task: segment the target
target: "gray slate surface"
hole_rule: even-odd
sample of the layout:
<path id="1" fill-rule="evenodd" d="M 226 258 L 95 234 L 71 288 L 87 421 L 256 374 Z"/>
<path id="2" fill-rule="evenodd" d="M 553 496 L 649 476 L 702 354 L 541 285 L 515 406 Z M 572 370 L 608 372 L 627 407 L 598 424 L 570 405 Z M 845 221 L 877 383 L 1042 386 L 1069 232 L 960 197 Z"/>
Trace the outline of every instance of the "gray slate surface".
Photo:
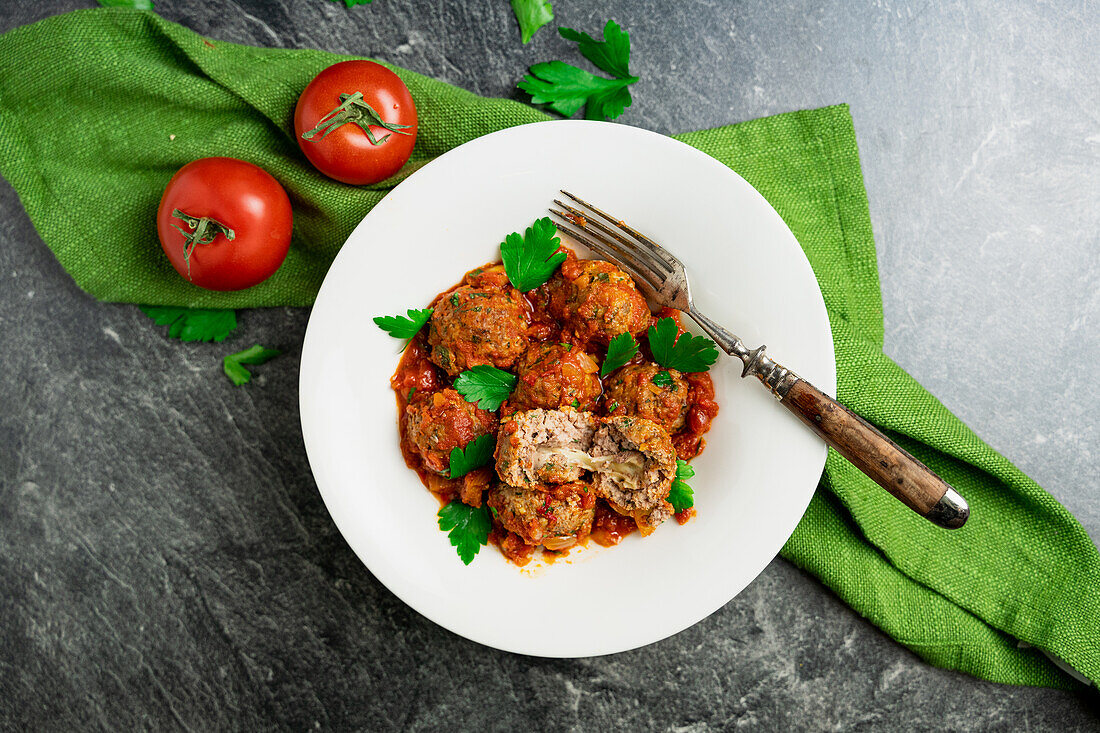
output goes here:
<path id="1" fill-rule="evenodd" d="M 40 241 L 9 185 L 0 182 L 0 500 L 0 727 L 135 729 L 662 729 L 683 731 L 824 729 L 1097 730 L 1097 698 L 987 683 L 927 666 L 860 618 L 811 578 L 778 559 L 738 598 L 694 628 L 649 648 L 605 658 L 550 662 L 488 650 L 435 627 L 382 588 L 344 544 L 319 500 L 297 426 L 297 361 L 307 310 L 245 312 L 238 343 L 275 343 L 288 351 L 247 388 L 233 388 L 219 371 L 224 348 L 167 341 L 135 307 L 96 303 L 76 288 Z M 811 2 L 557 2 L 559 22 L 594 32 L 611 16 L 632 32 L 639 86 L 623 122 L 670 133 L 843 101 L 852 106 L 875 227 L 885 304 L 888 352 L 990 442 L 1062 500 L 1100 540 L 1097 361 L 1100 356 L 1100 116 L 1099 17 L 1089 4 L 885 2 L 819 5 Z M 318 48 L 374 55 L 487 95 L 507 96 L 528 64 L 575 53 L 548 29 L 524 48 L 505 1 L 382 0 L 351 10 L 324 0 L 157 0 L 160 14 L 217 38 L 259 45 Z M 0 3 L 0 30 L 92 3 L 81 0 Z"/>

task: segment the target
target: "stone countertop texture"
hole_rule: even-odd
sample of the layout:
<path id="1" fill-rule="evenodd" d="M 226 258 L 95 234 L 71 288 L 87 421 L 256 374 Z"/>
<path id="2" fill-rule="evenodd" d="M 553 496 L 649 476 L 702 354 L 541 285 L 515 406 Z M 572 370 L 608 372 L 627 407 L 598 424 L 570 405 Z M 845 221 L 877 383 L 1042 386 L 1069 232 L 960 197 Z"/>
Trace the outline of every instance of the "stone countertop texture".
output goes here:
<path id="1" fill-rule="evenodd" d="M 222 348 L 168 341 L 134 306 L 100 304 L 78 290 L 37 236 L 10 185 L 0 181 L 0 673 L 0 729 L 675 730 L 1097 730 L 1096 697 L 994 684 L 928 666 L 854 613 L 812 578 L 777 559 L 741 595 L 699 625 L 650 647 L 600 659 L 544 660 L 497 652 L 459 638 L 419 616 L 379 584 L 344 544 L 319 498 L 303 449 L 297 411 L 297 362 L 308 309 L 243 312 L 238 343 L 273 343 L 288 351 L 247 388 L 236 389 L 221 375 Z M 1100 17 L 1091 3 L 877 1 L 823 5 L 805 0 L 556 2 L 557 23 L 595 32 L 611 17 L 631 32 L 638 83 L 623 122 L 670 134 L 839 102 L 851 104 L 875 230 L 885 307 L 886 351 L 988 441 L 1064 503 L 1100 541 L 1100 396 L 1092 387 L 1100 357 Z M 316 48 L 375 56 L 487 95 L 508 96 L 528 64 L 580 57 L 548 27 L 524 47 L 505 0 L 380 0 L 351 10 L 327 0 L 157 0 L 158 13 L 213 37 L 255 45 Z M 0 2 L 0 31 L 92 3 L 88 0 Z"/>

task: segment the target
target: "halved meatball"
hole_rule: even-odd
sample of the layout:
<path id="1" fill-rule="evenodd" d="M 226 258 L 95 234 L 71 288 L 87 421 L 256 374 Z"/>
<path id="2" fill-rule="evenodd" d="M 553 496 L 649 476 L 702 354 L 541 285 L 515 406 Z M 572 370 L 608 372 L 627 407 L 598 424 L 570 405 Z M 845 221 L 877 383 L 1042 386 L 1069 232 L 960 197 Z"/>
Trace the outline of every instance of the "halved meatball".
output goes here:
<path id="1" fill-rule="evenodd" d="M 567 483 L 577 481 L 582 475 L 582 463 L 586 459 L 599 419 L 590 413 L 565 408 L 560 410 L 535 409 L 516 413 L 504 421 L 498 434 L 495 456 L 497 472 L 502 482 L 513 486 L 524 487 L 540 483 Z"/>
<path id="2" fill-rule="evenodd" d="M 441 297 L 436 303 L 429 323 L 428 336 L 431 360 L 453 376 L 475 365 L 487 364 L 506 369 L 511 368 L 528 347 L 527 319 L 522 295 L 513 289 L 477 288 L 465 285 Z"/>
<path id="3" fill-rule="evenodd" d="M 570 406 L 582 411 L 593 411 L 602 389 L 598 374 L 599 367 L 584 350 L 572 344 L 552 342 L 539 344 L 530 348 L 520 361 L 517 370 L 517 386 L 508 401 L 511 409 L 526 410 L 537 408 L 553 409 Z"/>
<path id="4" fill-rule="evenodd" d="M 494 413 L 478 408 L 475 404 L 468 402 L 454 389 L 447 388 L 433 394 L 428 398 L 409 404 L 406 409 L 406 428 L 407 436 L 413 447 L 420 455 L 426 469 L 440 475 L 449 475 L 449 454 L 454 447 L 465 447 L 469 442 L 482 435 L 495 432 L 497 425 L 497 419 Z"/>
<path id="5" fill-rule="evenodd" d="M 666 370 L 651 361 L 625 366 L 615 371 L 607 380 L 607 389 L 604 404 L 609 415 L 626 415 L 644 418 L 658 424 L 671 435 L 681 429 L 685 424 L 689 407 L 690 386 L 681 373 L 675 370 Z M 658 374 L 662 374 L 662 378 L 654 379 Z"/>
<path id="6" fill-rule="evenodd" d="M 655 527 L 673 514 L 673 509 L 667 500 L 676 472 L 676 454 L 667 432 L 657 424 L 644 418 L 628 417 L 608 417 L 595 434 L 590 452 L 594 463 L 600 466 L 594 475 L 593 485 L 598 496 L 607 500 L 611 507 L 622 514 L 633 517 L 643 535 L 652 533 Z"/>
<path id="7" fill-rule="evenodd" d="M 488 492 L 486 501 L 503 527 L 520 536 L 527 545 L 545 545 L 550 549 L 564 549 L 590 533 L 595 511 L 595 494 L 586 482 L 574 482 L 560 485 L 517 487 L 499 484 Z"/>
<path id="8" fill-rule="evenodd" d="M 613 264 L 597 260 L 576 260 L 572 258 L 563 263 L 560 273 L 547 284 L 548 295 L 547 308 L 551 314 L 566 322 L 566 326 L 572 330 L 581 344 L 592 340 L 603 343 L 622 333 L 636 334 L 650 326 L 651 313 L 644 297 L 638 291 L 632 278 Z"/>

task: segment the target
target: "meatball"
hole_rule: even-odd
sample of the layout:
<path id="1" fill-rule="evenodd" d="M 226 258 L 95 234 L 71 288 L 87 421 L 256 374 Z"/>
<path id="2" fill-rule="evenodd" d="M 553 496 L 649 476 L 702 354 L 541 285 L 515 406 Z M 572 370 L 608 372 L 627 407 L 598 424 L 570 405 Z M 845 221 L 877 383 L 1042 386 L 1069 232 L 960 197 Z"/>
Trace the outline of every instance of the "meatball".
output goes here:
<path id="1" fill-rule="evenodd" d="M 595 511 L 595 495 L 588 484 L 580 482 L 548 486 L 534 486 L 521 488 L 500 484 L 489 491 L 486 501 L 503 527 L 519 536 L 529 545 L 545 545 L 551 549 L 564 549 L 590 533 Z"/>
<path id="2" fill-rule="evenodd" d="M 478 408 L 475 404 L 468 402 L 454 389 L 446 388 L 424 399 L 419 399 L 406 407 L 406 434 L 413 447 L 420 455 L 426 469 L 440 475 L 447 476 L 449 472 L 449 458 L 451 450 L 456 447 L 465 447 L 471 440 L 496 431 L 497 419 L 494 413 Z"/>
<path id="3" fill-rule="evenodd" d="M 509 399 L 509 408 L 521 410 L 538 408 L 553 409 L 568 406 L 584 411 L 593 411 L 602 388 L 598 375 L 599 366 L 584 350 L 569 343 L 542 343 L 531 348 L 520 361 L 517 368 L 518 379 L 515 390 Z"/>
<path id="4" fill-rule="evenodd" d="M 497 472 L 502 482 L 512 486 L 523 487 L 539 483 L 567 483 L 576 481 L 581 478 L 584 463 L 599 421 L 593 414 L 565 408 L 561 410 L 536 409 L 517 413 L 504 421 L 498 434 L 495 456 Z"/>
<path id="5" fill-rule="evenodd" d="M 437 302 L 429 323 L 428 336 L 431 360 L 453 376 L 473 366 L 487 364 L 506 369 L 511 368 L 528 347 L 526 308 L 521 294 L 513 289 L 484 288 L 480 289 L 465 285 L 441 297 Z"/>
<path id="6" fill-rule="evenodd" d="M 581 344 L 592 340 L 603 343 L 622 333 L 636 334 L 650 326 L 651 314 L 645 299 L 638 291 L 632 278 L 613 264 L 597 260 L 570 260 L 563 263 L 560 273 L 548 283 L 547 307 L 551 314 L 563 321 L 576 335 Z"/>
<path id="7" fill-rule="evenodd" d="M 654 363 L 647 362 L 625 366 L 615 371 L 608 380 L 605 402 L 608 414 L 640 417 L 657 423 L 671 435 L 683 428 L 687 417 L 691 390 L 687 380 L 676 370 L 666 370 Z"/>
<path id="8" fill-rule="evenodd" d="M 624 416 L 604 418 L 603 424 L 595 434 L 590 451 L 594 464 L 600 466 L 594 475 L 593 486 L 598 496 L 607 500 L 610 506 L 621 514 L 633 517 L 643 535 L 652 533 L 655 527 L 673 514 L 673 509 L 667 500 L 676 472 L 676 454 L 670 437 L 658 424 L 642 418 Z"/>
<path id="9" fill-rule="evenodd" d="M 490 263 L 466 273 L 463 279 L 463 284 L 479 289 L 496 289 L 505 291 L 509 290 L 511 286 L 504 267 L 502 263 Z"/>

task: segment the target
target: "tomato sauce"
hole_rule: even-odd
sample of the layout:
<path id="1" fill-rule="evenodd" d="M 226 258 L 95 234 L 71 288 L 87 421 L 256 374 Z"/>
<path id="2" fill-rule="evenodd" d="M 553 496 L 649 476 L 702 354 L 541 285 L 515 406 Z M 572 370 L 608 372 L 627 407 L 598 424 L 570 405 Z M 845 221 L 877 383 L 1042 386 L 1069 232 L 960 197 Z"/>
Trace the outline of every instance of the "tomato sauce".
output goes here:
<path id="1" fill-rule="evenodd" d="M 449 503 L 459 492 L 462 482 L 440 476 L 425 469 L 421 457 L 408 438 L 406 407 L 412 402 L 427 399 L 443 387 L 442 380 L 445 375 L 427 357 L 427 347 L 422 334 L 418 334 L 408 344 L 391 379 L 391 387 L 395 393 L 397 405 L 400 449 L 406 465 L 417 473 L 422 482 L 444 504 Z"/>
<path id="2" fill-rule="evenodd" d="M 590 535 L 591 539 L 601 546 L 610 547 L 617 545 L 625 537 L 638 529 L 636 522 L 632 517 L 621 515 L 610 508 L 604 500 L 598 500 L 596 507 L 593 528 Z"/>
<path id="3" fill-rule="evenodd" d="M 696 511 L 694 507 L 681 510 L 673 515 L 678 524 L 682 526 L 696 516 Z"/>
<path id="4" fill-rule="evenodd" d="M 527 565 L 531 560 L 536 547 L 525 543 L 521 537 L 494 524 L 489 536 L 489 542 L 497 546 L 505 557 L 514 564 L 521 567 Z"/>
<path id="5" fill-rule="evenodd" d="M 683 376 L 689 385 L 688 414 L 684 428 L 671 438 L 679 459 L 690 460 L 702 452 L 705 447 L 704 434 L 710 430 L 713 419 L 717 416 L 719 408 L 715 400 L 713 381 L 708 373 L 688 373 Z"/>

